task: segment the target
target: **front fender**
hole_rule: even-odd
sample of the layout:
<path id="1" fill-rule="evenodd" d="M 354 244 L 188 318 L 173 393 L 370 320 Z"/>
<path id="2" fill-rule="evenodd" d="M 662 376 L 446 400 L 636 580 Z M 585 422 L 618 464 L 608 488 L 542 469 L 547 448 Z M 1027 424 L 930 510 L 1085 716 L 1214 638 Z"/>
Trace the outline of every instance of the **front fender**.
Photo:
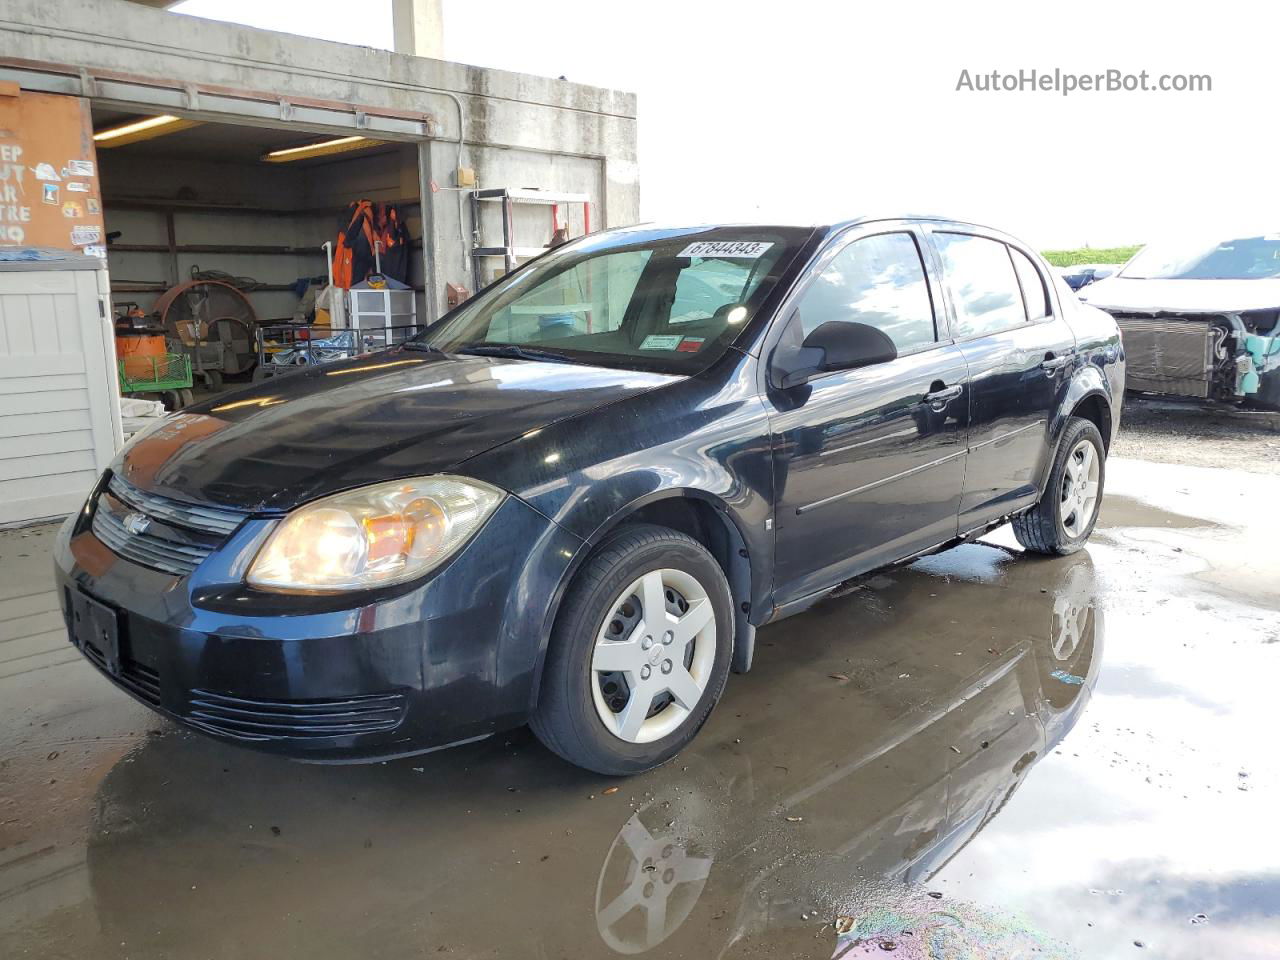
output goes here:
<path id="1" fill-rule="evenodd" d="M 731 581 L 736 597 L 748 601 L 753 614 L 768 610 L 772 584 L 773 532 L 773 467 L 766 408 L 754 389 L 754 358 L 732 354 L 705 376 L 689 378 L 536 430 L 467 462 L 464 473 L 508 490 L 581 542 L 554 594 L 541 597 L 527 615 L 545 616 L 542 657 L 561 598 L 593 547 L 617 525 L 644 508 L 669 498 L 695 499 L 711 509 L 725 526 L 726 534 L 749 558 L 746 590 Z"/>
<path id="2" fill-rule="evenodd" d="M 547 635 L 564 593 L 595 548 L 622 524 L 637 519 L 664 525 L 663 508 L 693 502 L 698 506 L 712 542 L 705 544 L 718 558 L 723 560 L 733 602 L 735 621 L 733 670 L 740 673 L 749 670 L 753 656 L 756 624 L 767 620 L 772 607 L 772 534 L 760 525 L 755 531 L 748 525 L 741 511 L 735 509 L 719 497 L 699 489 L 666 487 L 641 496 L 615 513 L 588 537 L 567 571 L 548 612 Z M 668 524 L 678 528 L 684 525 L 677 522 Z"/>

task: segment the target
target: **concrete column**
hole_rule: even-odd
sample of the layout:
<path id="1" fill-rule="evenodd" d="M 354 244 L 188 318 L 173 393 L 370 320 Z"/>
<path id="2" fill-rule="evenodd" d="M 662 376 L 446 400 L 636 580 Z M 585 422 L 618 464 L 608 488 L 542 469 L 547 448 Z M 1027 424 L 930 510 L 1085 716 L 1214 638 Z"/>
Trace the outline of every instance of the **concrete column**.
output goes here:
<path id="1" fill-rule="evenodd" d="M 436 59 L 443 59 L 443 0 L 393 0 L 393 31 L 395 52 Z"/>

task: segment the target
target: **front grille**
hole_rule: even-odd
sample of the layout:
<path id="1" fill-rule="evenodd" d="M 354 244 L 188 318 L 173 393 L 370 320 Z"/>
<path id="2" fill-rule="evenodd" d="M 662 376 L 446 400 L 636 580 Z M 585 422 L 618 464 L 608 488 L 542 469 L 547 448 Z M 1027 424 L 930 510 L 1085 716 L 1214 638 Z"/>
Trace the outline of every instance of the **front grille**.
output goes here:
<path id="1" fill-rule="evenodd" d="M 114 678 L 141 699 L 154 706 L 160 706 L 160 683 L 158 671 L 132 660 L 122 658 L 120 674 Z M 111 676 L 103 653 L 91 643 L 84 643 L 83 651 L 88 660 L 102 671 Z"/>
<path id="2" fill-rule="evenodd" d="M 164 498 L 138 490 L 114 475 L 100 498 L 92 520 L 92 531 L 96 537 L 115 553 L 138 564 L 176 575 L 188 575 L 243 522 L 244 515 L 233 511 L 196 505 Z M 149 522 L 141 532 L 132 531 L 125 521 L 132 514 L 142 515 Z"/>
<path id="3" fill-rule="evenodd" d="M 129 507 L 152 518 L 188 529 L 227 536 L 234 532 L 243 520 L 244 515 L 236 511 L 187 503 L 162 497 L 139 490 L 114 474 L 107 485 L 110 492 Z"/>
<path id="4" fill-rule="evenodd" d="M 92 524 L 93 534 L 114 552 L 125 558 L 146 566 L 166 572 L 182 575 L 192 572 L 200 562 L 212 552 L 213 546 L 200 547 L 177 544 L 155 536 L 134 534 L 125 529 L 121 520 L 115 515 L 100 507 L 95 513 Z"/>
<path id="5" fill-rule="evenodd" d="M 158 672 L 140 663 L 126 659 L 121 666 L 121 681 L 136 694 L 153 705 L 160 705 L 160 682 Z"/>
<path id="6" fill-rule="evenodd" d="M 209 732 L 238 739 L 256 741 L 333 738 L 390 731 L 403 719 L 405 707 L 403 694 L 393 693 L 336 699 L 296 701 L 249 699 L 200 689 L 191 690 L 187 721 Z"/>

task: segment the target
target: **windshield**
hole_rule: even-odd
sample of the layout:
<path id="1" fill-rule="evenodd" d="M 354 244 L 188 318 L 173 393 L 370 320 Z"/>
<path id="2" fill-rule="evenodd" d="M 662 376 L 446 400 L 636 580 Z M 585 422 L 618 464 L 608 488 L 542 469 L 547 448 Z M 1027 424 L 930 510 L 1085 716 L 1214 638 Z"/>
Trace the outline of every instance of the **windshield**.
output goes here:
<path id="1" fill-rule="evenodd" d="M 1120 276 L 1135 279 L 1248 279 L 1280 277 L 1280 233 L 1239 237 L 1220 241 L 1168 242 L 1151 244 L 1141 250 L 1121 272 Z"/>
<path id="2" fill-rule="evenodd" d="M 495 354 L 527 359 L 549 359 L 669 373 L 694 373 L 711 364 L 742 332 L 792 261 L 810 230 L 772 227 L 725 227 L 686 231 L 632 230 L 590 237 L 551 252 L 492 286 L 416 339 L 447 353 Z"/>

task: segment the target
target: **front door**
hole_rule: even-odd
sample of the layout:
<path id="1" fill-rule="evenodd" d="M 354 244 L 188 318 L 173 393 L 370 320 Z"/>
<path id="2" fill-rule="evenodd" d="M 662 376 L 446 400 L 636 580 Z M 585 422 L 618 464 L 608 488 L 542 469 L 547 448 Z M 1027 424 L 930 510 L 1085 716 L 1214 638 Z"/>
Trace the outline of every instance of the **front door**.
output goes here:
<path id="1" fill-rule="evenodd" d="M 1066 395 L 1074 362 L 1075 338 L 1050 294 L 1041 269 L 1025 252 L 995 237 L 935 230 L 930 234 L 939 256 L 943 281 L 954 313 L 952 330 L 969 368 L 971 385 L 968 464 L 960 510 L 960 530 L 966 531 L 1001 518 L 1036 501 L 1052 455 L 1049 424 Z"/>
<path id="2" fill-rule="evenodd" d="M 796 348 L 807 334 L 829 320 L 875 325 L 893 340 L 899 354 L 895 360 L 857 369 L 826 374 L 798 388 L 768 391 L 776 480 L 775 601 L 780 605 L 804 598 L 858 574 L 955 537 L 964 470 L 968 372 L 961 351 L 941 337 L 935 317 L 936 285 L 931 285 L 921 254 L 923 238 L 907 225 L 894 228 L 859 227 L 821 255 L 787 312 L 782 337 L 772 354 Z"/>

